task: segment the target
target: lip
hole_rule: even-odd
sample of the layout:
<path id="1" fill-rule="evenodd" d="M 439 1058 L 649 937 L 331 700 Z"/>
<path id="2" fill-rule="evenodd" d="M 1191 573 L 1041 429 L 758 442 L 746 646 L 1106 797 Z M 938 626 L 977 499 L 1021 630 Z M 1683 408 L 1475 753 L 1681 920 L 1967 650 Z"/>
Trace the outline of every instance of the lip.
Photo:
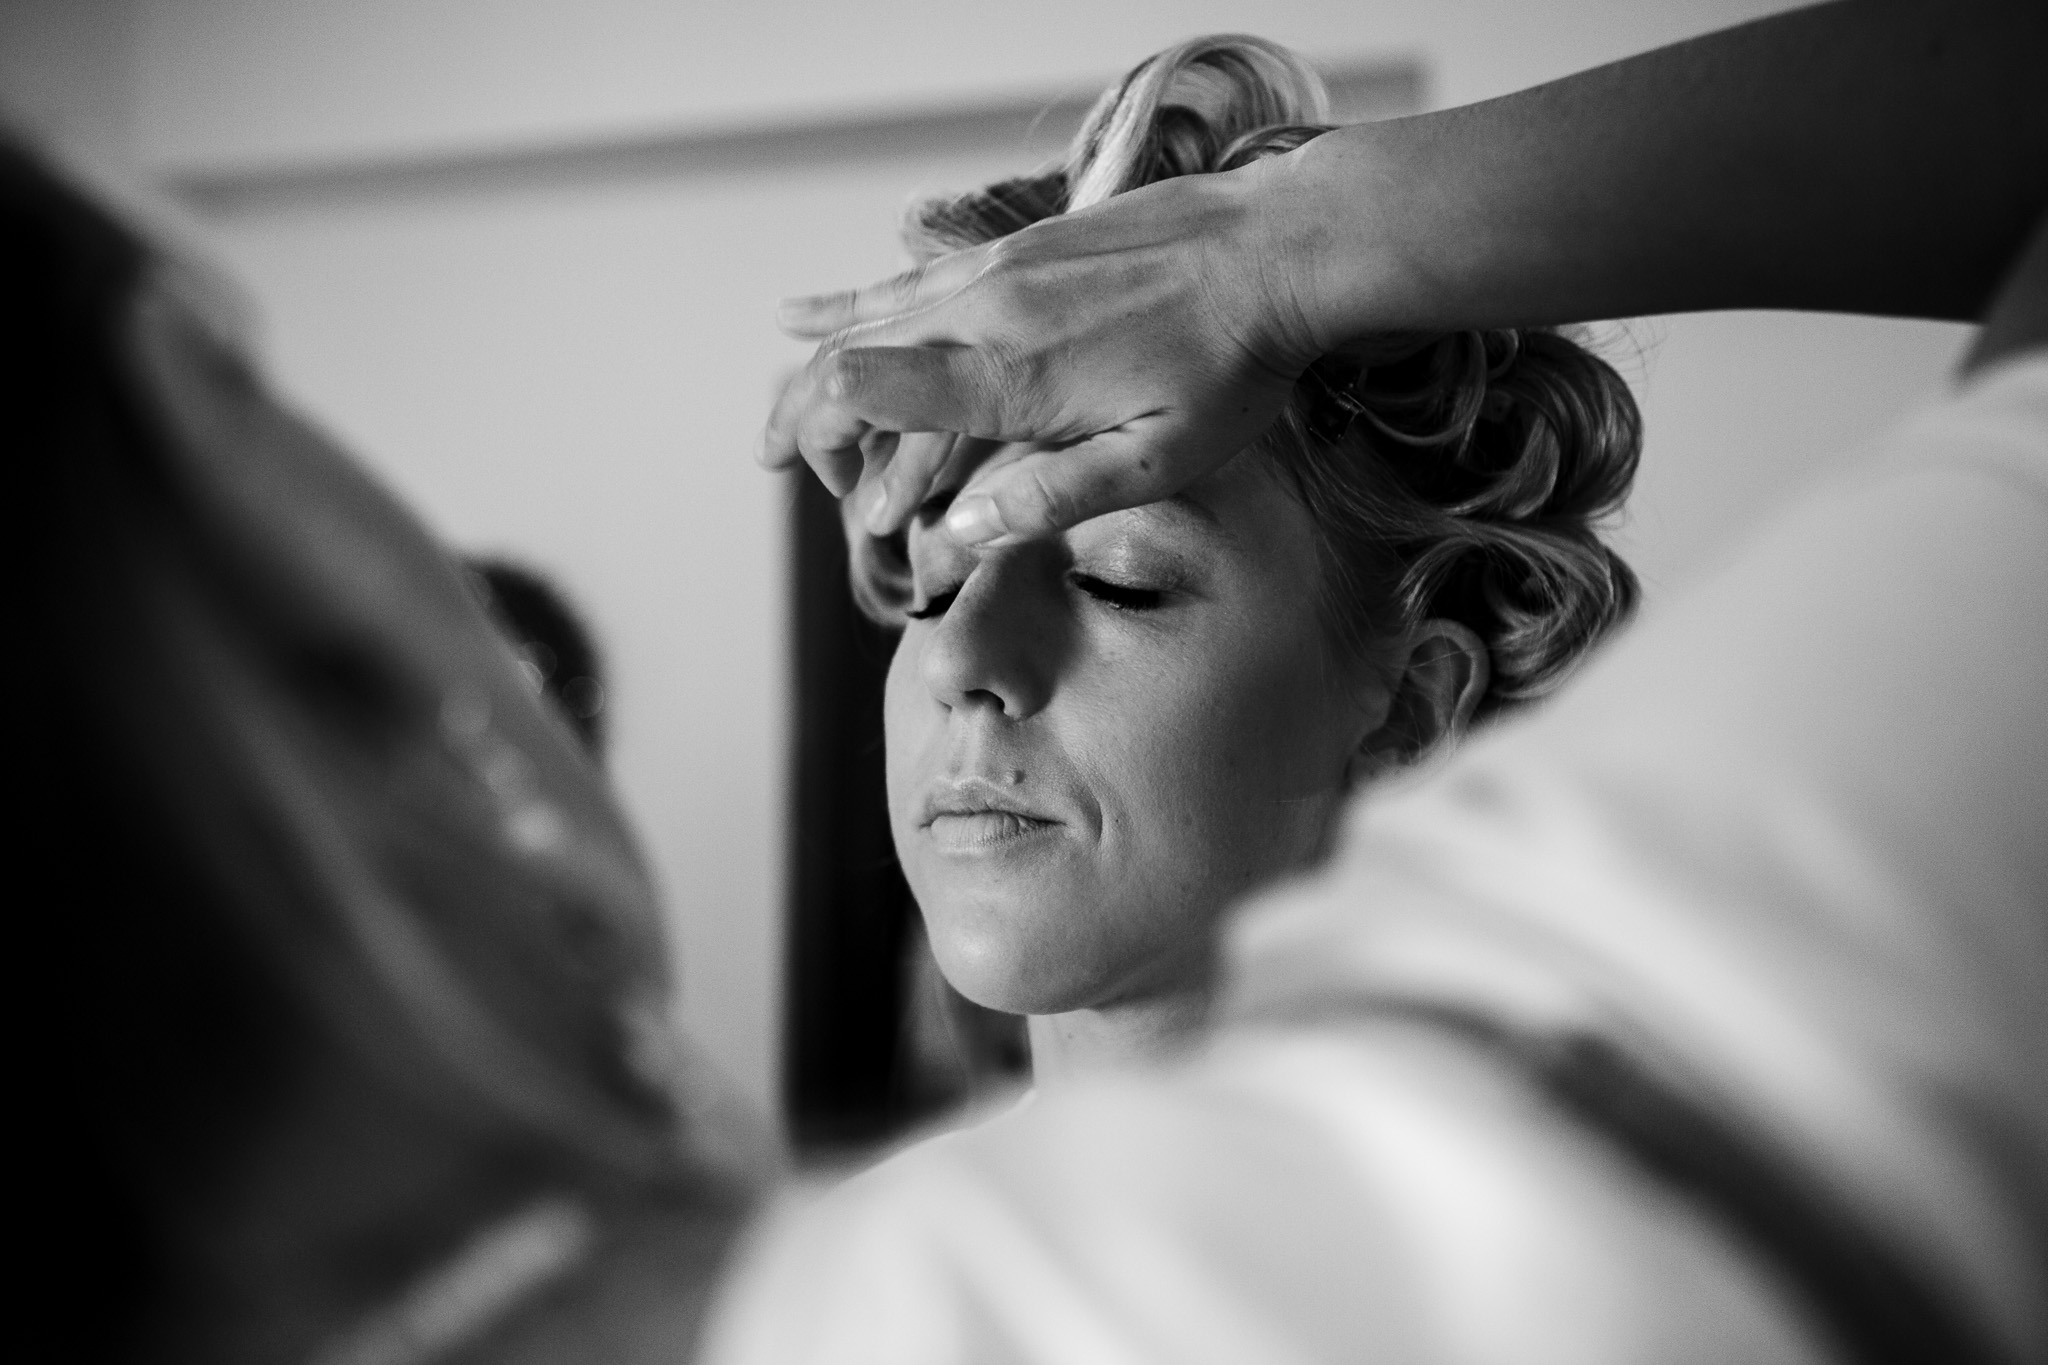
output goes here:
<path id="1" fill-rule="evenodd" d="M 1064 822 L 1021 799 L 1013 789 L 981 777 L 966 776 L 934 782 L 925 792 L 918 815 L 918 825 L 943 850 L 957 852 L 997 851 L 1057 830 Z"/>

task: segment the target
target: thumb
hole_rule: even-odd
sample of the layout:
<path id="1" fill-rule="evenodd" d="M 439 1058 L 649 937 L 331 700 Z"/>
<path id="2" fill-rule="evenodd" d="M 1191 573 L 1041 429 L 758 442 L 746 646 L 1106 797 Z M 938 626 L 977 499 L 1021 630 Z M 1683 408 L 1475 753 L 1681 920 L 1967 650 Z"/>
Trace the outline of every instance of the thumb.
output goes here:
<path id="1" fill-rule="evenodd" d="M 1034 452 L 997 469 L 971 483 L 953 502 L 944 520 L 947 533 L 964 544 L 1006 543 L 1054 534 L 1096 516 L 1156 501 L 1172 495 L 1197 472 L 1170 467 L 1139 434 L 1116 430 L 1064 448 Z"/>

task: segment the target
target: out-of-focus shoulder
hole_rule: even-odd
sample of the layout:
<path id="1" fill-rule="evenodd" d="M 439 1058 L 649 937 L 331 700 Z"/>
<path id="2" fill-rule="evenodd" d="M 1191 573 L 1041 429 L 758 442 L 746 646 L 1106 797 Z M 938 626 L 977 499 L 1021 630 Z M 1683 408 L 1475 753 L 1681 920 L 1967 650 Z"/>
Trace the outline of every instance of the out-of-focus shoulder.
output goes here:
<path id="1" fill-rule="evenodd" d="M 1968 379 L 1953 396 L 1924 410 L 1901 432 L 1896 446 L 1900 460 L 1909 464 L 1970 468 L 2024 484 L 2034 496 L 2048 498 L 2048 349 L 2036 349 L 2000 363 Z"/>
<path id="2" fill-rule="evenodd" d="M 1036 1096 L 1036 1090 L 1027 1088 L 1021 1092 L 974 1104 L 949 1116 L 942 1127 L 931 1129 L 890 1151 L 872 1164 L 848 1176 L 847 1182 L 863 1189 L 869 1184 L 887 1181 L 907 1165 L 914 1166 L 957 1143 L 964 1135 L 1002 1124 L 1029 1109 Z"/>

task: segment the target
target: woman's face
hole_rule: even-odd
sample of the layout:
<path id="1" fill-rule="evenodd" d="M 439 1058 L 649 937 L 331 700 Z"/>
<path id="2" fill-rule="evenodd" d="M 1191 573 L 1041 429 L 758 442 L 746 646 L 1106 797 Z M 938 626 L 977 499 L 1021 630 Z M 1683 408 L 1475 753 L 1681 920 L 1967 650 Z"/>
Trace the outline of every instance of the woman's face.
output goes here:
<path id="1" fill-rule="evenodd" d="M 1176 499 L 1091 520 L 1054 539 L 988 550 L 962 548 L 922 515 L 909 536 L 916 601 L 887 678 L 887 776 L 895 844 L 945 975 L 967 996 L 997 1009 L 1037 1015 L 1107 1007 L 1198 983 L 1206 971 L 1215 918 L 1252 887 L 1313 857 L 1344 786 L 1348 759 L 1389 709 L 1386 689 L 1336 661 L 1317 610 L 1319 570 L 1309 518 L 1258 454 L 1244 454 Z"/>

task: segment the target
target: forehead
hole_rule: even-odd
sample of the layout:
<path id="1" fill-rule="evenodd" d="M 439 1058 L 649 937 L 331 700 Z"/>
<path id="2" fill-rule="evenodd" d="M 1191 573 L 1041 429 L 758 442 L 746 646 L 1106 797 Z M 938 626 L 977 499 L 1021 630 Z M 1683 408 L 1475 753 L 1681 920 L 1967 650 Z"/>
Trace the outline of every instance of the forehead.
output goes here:
<path id="1" fill-rule="evenodd" d="M 1245 449 L 1171 498 L 1133 510 L 1158 522 L 1193 520 L 1211 533 L 1249 549 L 1274 548 L 1291 533 L 1307 529 L 1307 512 L 1293 495 L 1275 460 L 1255 449 Z"/>
<path id="2" fill-rule="evenodd" d="M 1079 547 L 1111 539 L 1162 540 L 1269 561 L 1311 561 L 1311 521 L 1273 459 L 1258 451 L 1246 449 L 1170 498 L 1098 516 L 1069 529 L 1060 539 Z M 974 554 L 937 530 L 945 506 L 940 502 L 912 524 L 911 552 Z M 976 478 L 1016 460 L 1032 448 L 1005 446 L 994 451 L 975 470 Z"/>

